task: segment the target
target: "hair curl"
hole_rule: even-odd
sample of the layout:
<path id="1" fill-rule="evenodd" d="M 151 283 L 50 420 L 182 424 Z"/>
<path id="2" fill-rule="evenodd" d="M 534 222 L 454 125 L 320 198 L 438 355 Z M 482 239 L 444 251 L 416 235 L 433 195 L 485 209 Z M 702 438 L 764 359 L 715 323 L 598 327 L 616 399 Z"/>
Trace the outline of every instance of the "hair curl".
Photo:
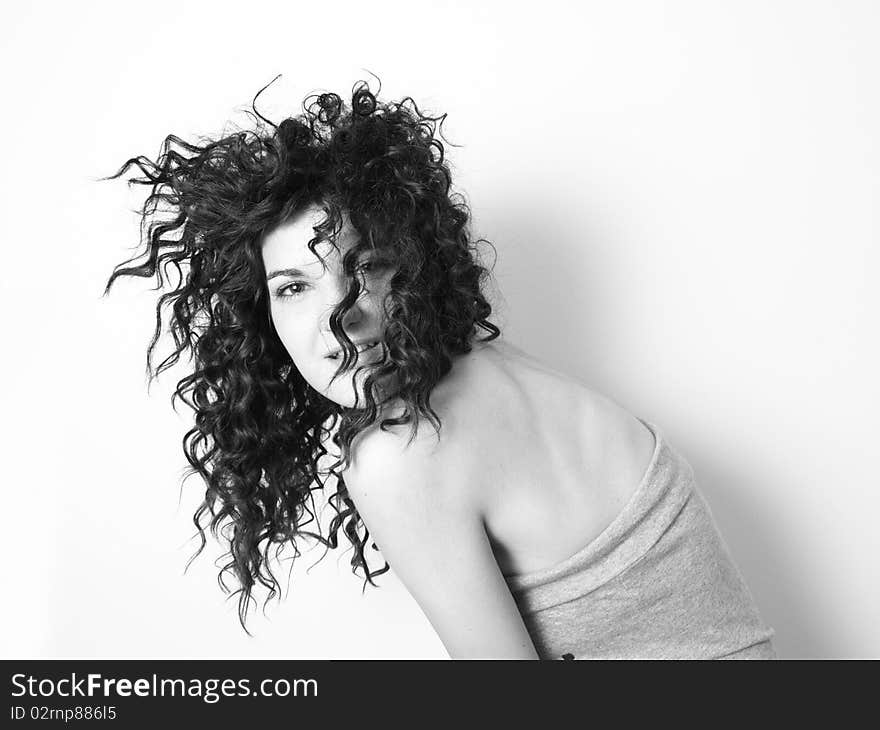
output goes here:
<path id="1" fill-rule="evenodd" d="M 354 85 L 349 107 L 333 92 L 306 97 L 300 114 L 276 125 L 253 109 L 254 129 L 193 143 L 169 134 L 155 161 L 142 155 L 128 160 L 109 180 L 137 171 L 127 182 L 150 187 L 140 214 L 142 251 L 113 269 L 105 291 L 121 276 L 154 277 L 161 294 L 156 309 L 156 328 L 146 354 L 151 380 L 186 357 L 193 370 L 178 382 L 171 402 L 180 399 L 195 411 L 194 425 L 182 439 L 191 474 L 199 474 L 206 484 L 205 498 L 192 517 L 201 542 L 192 560 L 206 547 L 206 529 L 229 542 L 218 581 L 226 593 L 225 573 L 237 578 L 238 615 L 244 629 L 256 582 L 269 589 L 263 608 L 281 587 L 268 565 L 272 545 L 277 559 L 289 541 L 298 558 L 297 538 L 315 538 L 328 549 L 336 547 L 340 528 L 352 546 L 351 570 L 364 569 L 364 586 L 389 568 L 370 569 L 364 552 L 370 536 L 347 492 L 342 474 L 355 436 L 377 421 L 391 394 L 382 395 L 374 384 L 392 374 L 403 415 L 379 421 L 380 428 L 409 424 L 414 436 L 421 417 L 440 429 L 440 419 L 430 405 L 430 394 L 458 355 L 469 352 L 480 329 L 490 341 L 501 333 L 488 319 L 492 309 L 480 289 L 488 271 L 479 264 L 469 229 L 470 210 L 459 194 L 450 193 L 451 179 L 439 130 L 446 116 L 423 115 L 411 97 L 383 104 L 362 80 Z M 353 264 L 365 250 L 382 250 L 398 264 L 385 303 L 384 360 L 373 367 L 364 384 L 364 403 L 348 409 L 331 402 L 305 382 L 272 326 L 261 254 L 261 239 L 270 228 L 316 203 L 327 215 L 309 246 L 314 254 L 318 240 L 334 240 L 346 213 L 360 237 L 342 259 L 350 288 L 331 315 L 330 326 L 345 353 L 336 376 L 351 365 L 356 352 L 340 323 L 361 289 Z M 305 529 L 315 518 L 313 493 L 333 477 L 337 488 L 328 500 L 335 512 L 325 536 Z M 319 469 L 328 435 L 338 426 L 333 439 L 343 456 L 333 464 Z M 166 329 L 174 342 L 171 354 L 155 365 L 155 347 Z"/>

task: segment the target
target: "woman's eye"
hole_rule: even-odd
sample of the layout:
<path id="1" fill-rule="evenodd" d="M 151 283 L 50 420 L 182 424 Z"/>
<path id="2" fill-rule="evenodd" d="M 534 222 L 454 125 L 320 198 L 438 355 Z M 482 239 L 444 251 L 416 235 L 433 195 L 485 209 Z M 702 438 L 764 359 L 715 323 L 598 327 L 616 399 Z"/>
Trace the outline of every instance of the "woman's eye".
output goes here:
<path id="1" fill-rule="evenodd" d="M 388 264 L 380 260 L 369 260 L 371 261 L 366 261 L 360 264 L 357 269 L 358 272 L 364 274 L 370 273 L 374 274 L 382 271 L 388 267 Z"/>
<path id="2" fill-rule="evenodd" d="M 290 282 L 279 287 L 276 291 L 276 297 L 281 298 L 287 298 L 299 295 L 306 289 L 305 284 L 301 282 Z"/>

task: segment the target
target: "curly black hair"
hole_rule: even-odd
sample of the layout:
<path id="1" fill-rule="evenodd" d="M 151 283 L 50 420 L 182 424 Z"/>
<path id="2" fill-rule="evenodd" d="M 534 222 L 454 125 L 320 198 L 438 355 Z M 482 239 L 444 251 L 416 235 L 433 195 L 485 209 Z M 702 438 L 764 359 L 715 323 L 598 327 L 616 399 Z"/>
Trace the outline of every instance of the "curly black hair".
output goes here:
<path id="1" fill-rule="evenodd" d="M 152 379 L 185 358 L 193 370 L 178 382 L 171 402 L 180 399 L 195 411 L 194 425 L 182 439 L 191 474 L 199 474 L 206 484 L 204 499 L 192 518 L 201 542 L 192 560 L 206 547 L 206 528 L 229 544 L 218 580 L 224 591 L 238 596 L 238 615 L 243 630 L 257 581 L 269 590 L 263 607 L 281 588 L 269 566 L 269 550 L 274 544 L 276 560 L 289 542 L 298 558 L 298 542 L 307 536 L 335 549 L 340 527 L 353 547 L 351 567 L 365 572 L 364 587 L 389 568 L 371 569 L 365 555 L 370 536 L 347 492 L 342 476 L 355 436 L 378 421 L 391 397 L 403 407 L 396 418 L 381 417 L 379 428 L 409 425 L 414 436 L 421 417 L 440 430 L 440 419 L 429 403 L 433 387 L 450 371 L 454 357 L 469 352 L 475 339 L 490 340 L 500 335 L 481 287 L 489 271 L 479 263 L 477 244 L 469 231 L 470 211 L 462 196 L 453 192 L 440 129 L 446 116 L 424 115 L 410 96 L 396 102 L 381 103 L 364 80 L 353 85 L 350 107 L 335 93 L 312 94 L 302 103 L 302 113 L 276 125 L 258 113 L 254 101 L 248 115 L 256 128 L 190 143 L 172 134 L 165 138 L 156 161 L 142 155 L 128 160 L 108 180 L 139 170 L 127 182 L 150 187 L 141 210 L 141 252 L 114 268 L 104 293 L 122 276 L 155 277 L 159 296 L 155 331 L 147 350 L 147 367 Z M 347 215 L 359 239 L 342 260 L 350 288 L 330 316 L 330 327 L 345 352 L 336 376 L 349 367 L 357 352 L 340 324 L 361 290 L 354 264 L 365 250 L 379 250 L 397 263 L 384 311 L 383 360 L 372 367 L 364 385 L 364 403 L 343 408 L 312 388 L 296 368 L 272 325 L 261 253 L 262 237 L 273 227 L 315 204 L 327 215 L 308 245 L 314 255 L 319 240 L 333 241 Z M 326 536 L 305 529 L 316 520 L 313 492 L 335 478 L 336 491 L 327 499 L 335 511 Z M 154 351 L 164 331 L 170 332 L 174 350 L 157 365 Z M 327 438 L 331 435 L 342 456 L 327 467 Z M 380 393 L 378 381 L 396 383 L 393 393 Z M 227 573 L 237 578 L 238 588 L 232 592 L 223 579 Z"/>

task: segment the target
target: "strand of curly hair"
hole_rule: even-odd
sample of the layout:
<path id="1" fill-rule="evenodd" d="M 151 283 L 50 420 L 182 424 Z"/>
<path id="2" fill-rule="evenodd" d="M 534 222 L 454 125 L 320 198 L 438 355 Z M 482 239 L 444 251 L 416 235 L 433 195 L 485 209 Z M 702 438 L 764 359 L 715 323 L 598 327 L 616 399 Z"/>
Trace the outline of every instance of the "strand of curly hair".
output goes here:
<path id="1" fill-rule="evenodd" d="M 157 302 L 155 331 L 147 349 L 147 366 L 151 380 L 183 359 L 193 369 L 178 382 L 171 401 L 180 400 L 194 410 L 194 425 L 182 439 L 190 473 L 204 479 L 205 497 L 193 516 L 200 543 L 190 562 L 205 549 L 207 527 L 215 539 L 223 537 L 229 549 L 217 579 L 224 591 L 238 597 L 238 614 L 243 630 L 257 582 L 268 590 L 263 609 L 281 588 L 270 567 L 270 550 L 277 559 L 289 543 L 296 559 L 302 538 L 316 539 L 328 549 L 337 547 L 340 528 L 353 548 L 351 567 L 365 572 L 364 589 L 390 567 L 370 568 L 366 555 L 370 535 L 348 495 L 342 475 L 356 435 L 376 423 L 390 399 L 376 385 L 393 375 L 396 402 L 404 406 L 397 418 L 381 417 L 379 428 L 409 425 L 412 439 L 422 418 L 439 431 L 441 421 L 430 405 L 430 394 L 458 355 L 469 352 L 480 330 L 489 341 L 501 333 L 488 319 L 492 310 L 480 288 L 488 272 L 478 261 L 476 244 L 469 231 L 470 211 L 461 196 L 453 193 L 439 128 L 446 116 L 424 115 L 411 98 L 381 104 L 363 80 L 353 87 L 350 106 L 332 92 L 306 97 L 300 114 L 276 125 L 254 111 L 255 128 L 193 143 L 169 134 L 155 160 L 141 155 L 128 160 L 108 180 L 128 175 L 129 185 L 146 185 L 150 190 L 141 210 L 141 250 L 113 270 L 104 293 L 121 277 L 154 277 L 162 293 Z M 342 259 L 350 288 L 330 317 L 330 327 L 345 351 L 336 376 L 351 366 L 357 354 L 340 323 L 361 289 L 355 266 L 362 252 L 379 250 L 398 264 L 385 303 L 384 360 L 372 367 L 364 385 L 364 402 L 347 409 L 330 401 L 304 381 L 272 326 L 260 247 L 264 233 L 314 203 L 327 214 L 309 245 L 313 255 L 319 241 L 333 241 L 347 215 L 360 237 Z M 324 537 L 315 514 L 314 493 L 333 478 L 337 489 L 328 499 L 335 513 Z M 166 330 L 174 343 L 170 354 L 157 363 L 156 347 Z M 326 467 L 330 433 L 342 457 Z M 227 587 L 225 575 L 236 578 L 237 589 Z"/>

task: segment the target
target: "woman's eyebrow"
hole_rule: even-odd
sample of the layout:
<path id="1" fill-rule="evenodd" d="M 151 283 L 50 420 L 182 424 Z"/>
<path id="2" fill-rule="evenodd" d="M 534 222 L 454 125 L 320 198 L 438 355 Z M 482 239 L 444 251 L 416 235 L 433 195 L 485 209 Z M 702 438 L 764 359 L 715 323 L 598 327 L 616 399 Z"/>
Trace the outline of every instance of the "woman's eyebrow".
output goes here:
<path id="1" fill-rule="evenodd" d="M 308 275 L 300 269 L 294 268 L 286 268 L 273 271 L 267 275 L 267 281 L 279 276 L 302 277 L 307 277 Z"/>

